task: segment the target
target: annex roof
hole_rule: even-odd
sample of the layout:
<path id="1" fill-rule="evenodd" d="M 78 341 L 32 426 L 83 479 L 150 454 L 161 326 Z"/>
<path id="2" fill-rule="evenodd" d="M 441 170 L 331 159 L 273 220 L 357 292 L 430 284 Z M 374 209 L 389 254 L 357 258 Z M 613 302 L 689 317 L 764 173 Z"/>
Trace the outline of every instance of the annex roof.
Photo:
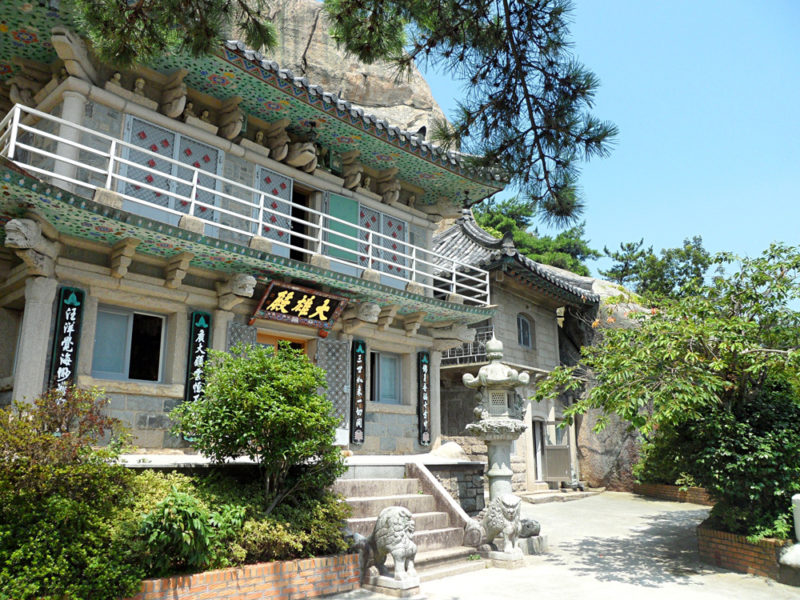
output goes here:
<path id="1" fill-rule="evenodd" d="M 462 214 L 450 228 L 434 236 L 433 241 L 433 251 L 450 258 L 455 258 L 481 268 L 492 270 L 502 270 L 511 272 L 523 283 L 537 289 L 541 292 L 572 304 L 582 305 L 598 303 L 601 299 L 596 293 L 576 285 L 564 277 L 559 276 L 556 269 L 537 263 L 519 252 L 510 236 L 497 239 L 481 228 L 475 220 L 470 209 L 463 209 Z"/>

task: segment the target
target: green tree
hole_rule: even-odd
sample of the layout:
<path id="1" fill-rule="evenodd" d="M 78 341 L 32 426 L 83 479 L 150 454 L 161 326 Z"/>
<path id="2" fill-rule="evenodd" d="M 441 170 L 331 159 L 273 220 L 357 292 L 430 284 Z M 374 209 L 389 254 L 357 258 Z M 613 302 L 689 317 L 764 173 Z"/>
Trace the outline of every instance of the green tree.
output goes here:
<path id="1" fill-rule="evenodd" d="M 344 470 L 341 453 L 334 443 L 338 419 L 333 413 L 332 404 L 318 391 L 326 386 L 324 371 L 310 363 L 305 354 L 282 343 L 277 351 L 259 346 L 236 347 L 232 353 L 210 351 L 206 371 L 206 383 L 203 397 L 198 401 L 183 403 L 169 414 L 176 423 L 174 431 L 190 439 L 193 446 L 218 463 L 244 455 L 257 463 L 261 470 L 265 503 L 267 515 L 289 496 L 317 494 L 332 484 Z"/>
<path id="2" fill-rule="evenodd" d="M 607 270 L 599 271 L 601 275 L 615 282 L 632 288 L 635 292 L 651 301 L 666 298 L 674 298 L 686 293 L 702 285 L 712 263 L 712 255 L 702 246 L 702 237 L 696 236 L 690 239 L 685 239 L 681 247 L 662 249 L 659 257 L 653 250 L 652 246 L 645 248 L 643 238 L 638 242 L 621 243 L 619 251 L 611 251 L 604 246 L 604 254 L 616 262 Z"/>
<path id="3" fill-rule="evenodd" d="M 565 413 L 569 419 L 592 408 L 620 416 L 652 442 L 662 432 L 697 426 L 710 414 L 727 424 L 707 449 L 719 463 L 740 475 L 739 483 L 764 487 L 765 481 L 754 479 L 756 470 L 734 469 L 736 463 L 747 460 L 745 447 L 731 438 L 752 425 L 752 419 L 763 419 L 749 408 L 760 399 L 771 398 L 777 393 L 797 405 L 800 361 L 800 312 L 794 308 L 800 296 L 800 252 L 797 248 L 774 244 L 758 258 L 739 259 L 731 254 L 718 254 L 711 263 L 724 269 L 711 282 L 696 286 L 689 282 L 690 293 L 683 293 L 658 305 L 651 314 L 641 317 L 637 327 L 601 330 L 596 345 L 584 347 L 579 365 L 557 368 L 536 390 L 537 401 L 568 391 L 582 392 L 579 398 Z M 699 481 L 710 481 L 703 469 L 711 467 L 699 459 L 696 451 L 688 474 Z M 732 490 L 717 486 L 718 499 L 730 507 L 738 502 Z M 781 512 L 761 519 L 755 532 L 772 518 L 773 525 L 787 516 Z M 786 480 L 782 479 L 780 494 L 787 496 Z M 774 445 L 761 447 L 769 455 Z M 762 424 L 757 431 L 764 432 L 770 428 Z M 784 387 L 775 392 L 776 380 Z M 599 419 L 601 429 L 608 419 Z"/>
<path id="4" fill-rule="evenodd" d="M 585 222 L 565 230 L 554 236 L 540 235 L 537 230 L 529 231 L 535 220 L 535 213 L 533 207 L 518 197 L 498 201 L 490 200 L 473 207 L 473 213 L 478 224 L 498 238 L 507 233 L 511 235 L 517 249 L 524 255 L 538 262 L 571 271 L 580 275 L 589 275 L 589 270 L 585 262 L 600 256 L 599 252 L 591 248 L 588 241 L 584 239 L 585 231 Z"/>
<path id="5" fill-rule="evenodd" d="M 574 220 L 584 208 L 577 184 L 579 160 L 606 155 L 617 130 L 613 124 L 600 121 L 590 113 L 599 82 L 596 76 L 575 59 L 570 50 L 568 23 L 572 4 L 567 0 L 538 1 L 516 0 L 443 0 L 435 3 L 416 0 L 325 0 L 332 23 L 332 34 L 345 48 L 367 63 L 380 59 L 388 60 L 402 71 L 417 63 L 432 65 L 466 83 L 466 91 L 452 125 L 440 123 L 433 135 L 434 140 L 472 155 L 475 166 L 503 170 L 544 220 L 563 224 Z"/>
<path id="6" fill-rule="evenodd" d="M 92 43 L 94 49 L 102 60 L 120 67 L 127 67 L 135 63 L 144 63 L 174 48 L 186 49 L 195 56 L 212 53 L 217 48 L 224 33 L 232 30 L 234 26 L 243 33 L 245 42 L 253 48 L 273 48 L 277 42 L 277 34 L 271 21 L 270 6 L 277 3 L 271 0 L 138 0 L 129 2 L 116 0 L 65 0 L 63 4 L 74 9 L 75 16 Z"/>
<path id="7" fill-rule="evenodd" d="M 642 261 L 647 257 L 653 255 L 652 246 L 646 249 L 643 248 L 644 239 L 643 238 L 638 242 L 634 242 L 620 243 L 620 251 L 610 251 L 607 246 L 604 246 L 603 253 L 616 262 L 609 270 L 600 270 L 598 274 L 614 282 L 624 286 L 630 285 L 637 281 Z"/>

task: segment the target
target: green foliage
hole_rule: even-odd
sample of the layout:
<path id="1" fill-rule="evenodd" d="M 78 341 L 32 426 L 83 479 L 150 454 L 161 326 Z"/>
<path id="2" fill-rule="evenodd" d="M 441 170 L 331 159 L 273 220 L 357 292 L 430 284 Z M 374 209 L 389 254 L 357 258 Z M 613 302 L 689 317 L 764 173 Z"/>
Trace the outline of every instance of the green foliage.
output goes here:
<path id="1" fill-rule="evenodd" d="M 234 538 L 243 525 L 245 510 L 241 507 L 223 505 L 216 511 L 210 511 L 196 498 L 190 494 L 173 487 L 167 496 L 150 512 L 143 519 L 140 533 L 146 541 L 148 552 L 148 572 L 153 575 L 164 575 L 169 573 L 227 566 L 231 564 L 226 555 L 227 543 Z"/>
<path id="2" fill-rule="evenodd" d="M 16 404 L 0 412 L 0 569 L 0 598 L 26 599 L 31 598 L 117 598 L 135 593 L 143 573 L 116 524 L 117 510 L 128 503 L 132 475 L 126 468 L 106 462 L 114 453 L 114 445 L 99 453 L 90 446 L 118 427 L 118 423 L 102 414 L 106 401 L 95 392 L 69 388 L 66 393 L 51 391 L 36 399 L 32 405 Z"/>
<path id="3" fill-rule="evenodd" d="M 245 41 L 250 47 L 272 49 L 277 45 L 277 35 L 267 13 L 270 3 L 265 0 L 205 0 L 194 2 L 182 0 L 139 0 L 135 2 L 120 2 L 116 0 L 66 0 L 62 3 L 74 7 L 76 17 L 91 41 L 94 49 L 102 60 L 121 67 L 127 67 L 135 63 L 144 63 L 170 50 L 180 48 L 188 51 L 194 56 L 209 54 L 217 48 L 223 36 L 235 26 L 243 33 Z"/>
<path id="4" fill-rule="evenodd" d="M 781 534 L 790 490 L 796 490 L 799 472 L 784 451 L 797 453 L 797 387 L 800 356 L 800 312 L 792 308 L 800 297 L 800 253 L 797 248 L 774 244 L 758 258 L 738 259 L 728 253 L 716 256 L 712 263 L 727 269 L 705 285 L 695 287 L 691 280 L 677 298 L 661 304 L 650 315 L 642 316 L 636 328 L 601 330 L 597 345 L 583 348 L 581 363 L 571 368 L 558 367 L 537 389 L 536 400 L 552 397 L 566 390 L 579 391 L 590 383 L 579 400 L 564 413 L 570 418 L 591 408 L 622 417 L 654 444 L 647 453 L 651 471 L 667 478 L 677 475 L 705 486 L 721 502 L 714 514 L 726 528 L 754 535 Z"/>
<path id="5" fill-rule="evenodd" d="M 318 391 L 326 385 L 323 371 L 309 362 L 303 351 L 293 349 L 287 344 L 282 344 L 277 352 L 261 346 L 237 347 L 232 354 L 210 351 L 207 365 L 204 397 L 200 400 L 180 405 L 169 414 L 176 423 L 174 431 L 191 439 L 193 446 L 218 463 L 244 455 L 258 463 L 262 471 L 263 491 L 268 513 L 290 495 L 314 494 L 331 485 L 344 470 L 341 453 L 334 443 L 338 418 L 333 414 L 332 405 Z"/>
<path id="6" fill-rule="evenodd" d="M 416 0 L 326 0 L 325 4 L 331 21 L 331 35 L 345 48 L 367 63 L 387 58 L 403 72 L 415 63 L 430 64 L 464 82 L 465 90 L 452 126 L 440 122 L 433 133 L 433 140 L 471 155 L 474 166 L 498 169 L 509 176 L 541 218 L 563 224 L 575 219 L 583 207 L 576 184 L 579 160 L 606 155 L 617 128 L 590 115 L 599 79 L 576 60 L 568 48 L 570 1 L 532 2 L 524 0 L 443 0 L 435 3 Z"/>
<path id="7" fill-rule="evenodd" d="M 491 234 L 500 237 L 505 234 L 511 235 L 517 249 L 524 255 L 537 262 L 568 270 L 581 275 L 589 275 L 589 270 L 585 262 L 600 256 L 599 252 L 589 247 L 588 242 L 584 239 L 585 231 L 585 222 L 561 232 L 554 237 L 539 235 L 537 231 L 528 231 L 535 219 L 535 212 L 532 206 L 524 202 L 518 197 L 498 201 L 490 200 L 473 207 L 473 212 L 477 223 Z"/>
<path id="8" fill-rule="evenodd" d="M 652 247 L 643 248 L 643 239 L 638 242 L 620 243 L 620 251 L 611 252 L 604 246 L 604 253 L 615 261 L 614 265 L 606 271 L 600 271 L 601 275 L 621 284 L 631 287 L 639 294 L 653 301 L 672 298 L 690 293 L 702 285 L 713 259 L 709 253 L 703 246 L 701 236 L 696 236 L 691 239 L 685 239 L 682 246 L 676 248 L 662 249 L 660 258 L 654 253 Z"/>
<path id="9" fill-rule="evenodd" d="M 717 501 L 711 515 L 720 529 L 756 538 L 768 536 L 782 538 L 791 537 L 791 496 L 800 492 L 800 396 L 788 381 L 769 379 L 758 394 L 745 403 L 714 407 L 706 414 L 679 427 L 668 427 L 658 432 L 646 457 L 642 469 L 644 476 L 660 471 L 663 464 L 671 465 L 673 473 L 690 472 L 695 483 L 707 489 Z"/>

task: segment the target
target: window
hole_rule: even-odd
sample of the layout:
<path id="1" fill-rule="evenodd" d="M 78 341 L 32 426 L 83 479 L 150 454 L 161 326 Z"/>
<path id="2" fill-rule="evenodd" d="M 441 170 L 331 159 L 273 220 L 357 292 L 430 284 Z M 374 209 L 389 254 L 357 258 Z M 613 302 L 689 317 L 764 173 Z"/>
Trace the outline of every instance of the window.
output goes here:
<path id="1" fill-rule="evenodd" d="M 531 320 L 524 315 L 520 314 L 517 317 L 518 341 L 519 345 L 526 348 L 533 348 L 533 329 Z"/>
<path id="2" fill-rule="evenodd" d="M 160 381 L 163 350 L 164 317 L 150 314 L 107 308 L 99 308 L 97 316 L 92 369 L 92 375 L 99 378 L 140 380 L 147 381 Z"/>
<path id="3" fill-rule="evenodd" d="M 380 352 L 370 352 L 370 372 L 371 400 L 389 404 L 401 404 L 401 393 L 402 361 L 400 356 L 396 354 Z"/>

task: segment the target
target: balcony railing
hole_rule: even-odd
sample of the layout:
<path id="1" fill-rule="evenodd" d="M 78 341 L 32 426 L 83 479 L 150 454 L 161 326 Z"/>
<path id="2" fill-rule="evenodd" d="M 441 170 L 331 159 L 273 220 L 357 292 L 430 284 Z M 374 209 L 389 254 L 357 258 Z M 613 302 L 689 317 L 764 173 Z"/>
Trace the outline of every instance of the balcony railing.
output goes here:
<path id="1" fill-rule="evenodd" d="M 266 192 L 194 166 L 28 107 L 17 105 L 0 122 L 0 154 L 48 182 L 90 199 L 98 189 L 112 190 L 122 197 L 124 210 L 176 225 L 185 214 L 200 219 L 204 224 L 206 235 L 245 244 L 252 236 L 268 230 L 275 253 L 309 260 L 312 254 L 322 254 L 330 260 L 332 270 L 359 276 L 367 266 L 380 273 L 381 283 L 404 289 L 411 282 L 421 287 L 425 295 L 443 298 L 452 293 L 462 296 L 468 304 L 489 305 L 489 275 L 487 271 L 366 228 L 305 206 L 300 206 Z M 129 160 L 132 154 L 141 160 Z"/>
<path id="2" fill-rule="evenodd" d="M 494 336 L 494 329 L 491 324 L 490 326 L 476 327 L 476 333 L 475 340 L 449 350 L 443 353 L 441 363 L 442 366 L 450 365 L 473 364 L 487 361 L 486 344 Z"/>

